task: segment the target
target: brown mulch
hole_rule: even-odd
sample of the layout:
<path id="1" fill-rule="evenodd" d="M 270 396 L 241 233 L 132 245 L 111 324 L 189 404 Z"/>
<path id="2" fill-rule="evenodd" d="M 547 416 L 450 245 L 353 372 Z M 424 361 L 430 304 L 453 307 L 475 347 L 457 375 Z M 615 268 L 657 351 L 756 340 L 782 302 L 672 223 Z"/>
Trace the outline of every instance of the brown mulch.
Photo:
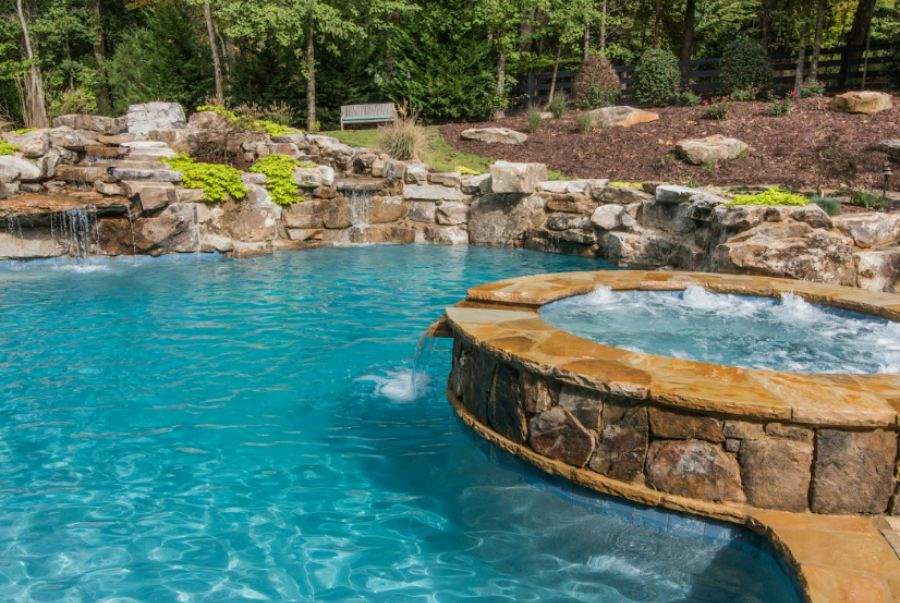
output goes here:
<path id="1" fill-rule="evenodd" d="M 827 97 L 797 100 L 791 115 L 780 117 L 766 116 L 766 102 L 733 102 L 725 121 L 703 119 L 704 106 L 649 109 L 661 115 L 659 120 L 627 128 L 610 128 L 585 134 L 578 131 L 575 111 L 570 112 L 563 118 L 546 120 L 523 146 L 489 144 L 461 140 L 458 133 L 469 127 L 503 126 L 527 132 L 526 118 L 522 115 L 494 122 L 445 124 L 440 128 L 442 135 L 458 150 L 513 161 L 542 162 L 570 177 L 728 185 L 733 184 L 780 184 L 795 188 L 882 187 L 886 154 L 870 150 L 870 146 L 882 140 L 900 136 L 900 103 L 895 102 L 893 109 L 874 115 L 853 115 L 829 110 Z M 674 146 L 679 139 L 712 135 L 719 134 L 738 138 L 750 146 L 749 155 L 712 166 L 691 166 L 673 156 Z M 895 166 L 891 187 L 894 191 L 900 183 L 900 169 Z M 853 163 L 850 172 L 833 166 L 845 164 L 845 158 Z M 825 164 L 818 157 L 824 155 L 839 159 Z"/>

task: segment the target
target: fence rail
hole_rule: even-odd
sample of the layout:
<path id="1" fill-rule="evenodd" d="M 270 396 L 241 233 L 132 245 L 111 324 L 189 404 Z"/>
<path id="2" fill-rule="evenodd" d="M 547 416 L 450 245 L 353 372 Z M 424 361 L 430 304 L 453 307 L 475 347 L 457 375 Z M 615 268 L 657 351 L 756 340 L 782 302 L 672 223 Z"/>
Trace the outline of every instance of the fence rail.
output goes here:
<path id="1" fill-rule="evenodd" d="M 866 88 L 881 89 L 889 87 L 896 68 L 894 55 L 895 47 L 890 44 L 870 45 L 868 50 L 859 47 L 859 59 L 850 61 L 845 89 L 862 87 L 864 75 Z M 721 57 L 694 59 L 683 66 L 690 89 L 699 94 L 715 94 L 719 87 L 718 81 Z M 530 104 L 540 104 L 548 100 L 552 77 L 552 72 L 529 72 L 515 87 L 512 97 L 513 103 L 518 106 L 526 106 Z M 843 47 L 822 49 L 819 57 L 817 79 L 825 85 L 827 91 L 832 92 L 840 90 L 840 75 Z M 796 58 L 785 55 L 775 55 L 770 58 L 775 87 L 788 90 L 793 86 L 796 70 Z M 613 65 L 622 83 L 621 99 L 625 101 L 631 100 L 634 66 L 626 65 Z M 557 75 L 556 90 L 571 97 L 577 71 L 571 70 L 560 70 Z M 803 73 L 809 74 L 810 57 L 807 58 Z"/>

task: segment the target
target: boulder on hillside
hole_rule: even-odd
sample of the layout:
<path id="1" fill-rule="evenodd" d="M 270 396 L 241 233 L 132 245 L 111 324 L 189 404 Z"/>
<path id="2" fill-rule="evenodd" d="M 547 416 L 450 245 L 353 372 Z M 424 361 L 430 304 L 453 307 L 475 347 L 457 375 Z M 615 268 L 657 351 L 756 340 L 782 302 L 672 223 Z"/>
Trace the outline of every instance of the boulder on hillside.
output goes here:
<path id="1" fill-rule="evenodd" d="M 676 145 L 676 151 L 681 158 L 694 165 L 708 164 L 733 159 L 741 156 L 748 151 L 748 145 L 741 140 L 717 134 L 702 138 L 692 138 L 680 140 Z"/>
<path id="2" fill-rule="evenodd" d="M 53 118 L 52 123 L 53 127 L 65 126 L 77 130 L 84 130 L 107 135 L 115 135 L 124 132 L 126 128 L 126 121 L 123 117 L 113 118 L 99 115 L 81 114 L 66 114 Z"/>
<path id="3" fill-rule="evenodd" d="M 860 214 L 851 214 L 839 216 L 832 218 L 833 225 L 853 239 L 856 246 L 863 248 L 873 248 L 900 243 L 900 214 L 876 213 L 864 213 Z"/>
<path id="4" fill-rule="evenodd" d="M 892 108 L 893 104 L 891 95 L 883 92 L 867 91 L 852 91 L 837 95 L 831 99 L 830 107 L 835 110 L 851 113 L 858 113 L 871 115 Z"/>
<path id="5" fill-rule="evenodd" d="M 655 113 L 627 106 L 612 106 L 592 110 L 588 112 L 594 127 L 604 128 L 615 127 L 623 127 L 627 128 L 642 123 L 646 123 L 658 120 L 660 116 Z"/>
<path id="6" fill-rule="evenodd" d="M 537 163 L 516 163 L 504 161 L 496 161 L 491 166 L 491 184 L 493 193 L 510 193 L 531 194 L 538 190 L 540 183 L 547 180 L 547 168 L 545 164 Z"/>
<path id="7" fill-rule="evenodd" d="M 525 134 L 518 131 L 503 127 L 491 127 L 487 128 L 470 128 L 461 132 L 460 137 L 465 140 L 477 141 L 492 144 L 504 144 L 517 145 L 525 143 L 529 137 Z"/>
<path id="8" fill-rule="evenodd" d="M 892 139 L 888 139 L 878 142 L 875 146 L 875 150 L 886 153 L 888 157 L 895 161 L 900 161 L 900 138 L 896 138 Z"/>
<path id="9" fill-rule="evenodd" d="M 179 103 L 161 102 L 148 102 L 150 103 L 135 104 L 130 106 L 125 117 L 128 132 L 134 134 L 145 134 L 153 130 L 176 129 L 185 127 L 187 122 L 183 108 Z"/>
<path id="10" fill-rule="evenodd" d="M 44 155 L 49 151 L 50 145 L 49 129 L 43 128 L 27 131 L 17 135 L 15 132 L 7 132 L 3 134 L 3 138 L 8 142 L 15 146 L 20 153 L 25 157 L 34 158 L 40 157 Z"/>

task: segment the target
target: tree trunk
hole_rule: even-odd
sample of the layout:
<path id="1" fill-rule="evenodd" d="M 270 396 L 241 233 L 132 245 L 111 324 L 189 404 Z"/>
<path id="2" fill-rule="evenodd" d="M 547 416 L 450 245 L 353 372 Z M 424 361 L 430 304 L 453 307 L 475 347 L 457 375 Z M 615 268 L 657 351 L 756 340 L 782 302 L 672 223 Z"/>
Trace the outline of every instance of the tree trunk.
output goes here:
<path id="1" fill-rule="evenodd" d="M 824 24 L 824 17 L 827 0 L 818 0 L 817 5 L 814 39 L 812 53 L 810 61 L 809 78 L 812 81 L 816 81 L 818 77 L 818 66 L 821 49 L 822 35 Z"/>
<path id="2" fill-rule="evenodd" d="M 102 0 L 95 0 L 94 5 L 95 18 L 97 22 L 98 32 L 94 45 L 94 53 L 98 68 L 98 83 L 97 94 L 98 108 L 100 113 L 107 114 L 111 111 L 111 96 L 106 65 L 106 56 L 107 38 L 102 7 Z"/>
<path id="3" fill-rule="evenodd" d="M 506 54 L 503 50 L 498 53 L 497 66 L 497 80 L 496 91 L 498 103 L 493 115 L 494 119 L 501 119 L 505 117 L 506 83 Z"/>
<path id="4" fill-rule="evenodd" d="M 316 87 L 315 68 L 314 19 L 311 15 L 307 22 L 306 41 L 307 111 L 307 131 L 314 132 L 318 130 L 316 112 Z"/>
<path id="5" fill-rule="evenodd" d="M 758 18 L 760 26 L 760 31 L 761 43 L 766 52 L 768 52 L 770 29 L 770 4 L 769 0 L 760 0 L 760 4 L 758 12 Z"/>
<path id="6" fill-rule="evenodd" d="M 684 16 L 682 46 L 681 48 L 680 59 L 682 71 L 682 84 L 687 84 L 687 77 L 689 70 L 689 65 L 692 55 L 695 34 L 696 4 L 695 0 L 686 0 Z"/>
<path id="7" fill-rule="evenodd" d="M 26 58 L 30 64 L 29 69 L 25 76 L 25 105 L 24 120 L 27 127 L 41 128 L 49 125 L 46 108 L 42 76 L 34 54 L 22 3 L 22 0 L 16 0 L 16 9 L 22 32 Z"/>
<path id="8" fill-rule="evenodd" d="M 589 57 L 590 53 L 591 28 L 590 23 L 586 23 L 583 35 L 582 44 L 582 64 L 586 63 Z"/>
<path id="9" fill-rule="evenodd" d="M 211 54 L 213 65 L 215 85 L 215 100 L 218 105 L 224 105 L 224 91 L 221 62 L 211 8 L 209 2 L 203 2 L 203 11 L 207 29 L 209 46 Z"/>
<path id="10" fill-rule="evenodd" d="M 601 7 L 600 39 L 600 51 L 605 57 L 605 52 L 607 40 L 607 0 L 603 0 Z"/>
<path id="11" fill-rule="evenodd" d="M 838 79 L 838 86 L 842 89 L 846 88 L 852 72 L 856 67 L 861 55 L 861 49 L 867 40 L 875 5 L 875 0 L 859 0 L 851 28 L 845 38 L 845 45 L 841 59 L 841 66 Z"/>
<path id="12" fill-rule="evenodd" d="M 655 0 L 653 27 L 654 46 L 659 46 L 661 37 L 662 13 L 662 0 Z"/>
<path id="13" fill-rule="evenodd" d="M 798 96 L 803 83 L 803 77 L 805 58 L 805 54 L 806 48 L 805 43 L 805 39 L 801 39 L 796 61 L 795 70 L 794 90 Z"/>
<path id="14" fill-rule="evenodd" d="M 556 92 L 556 88 L 558 72 L 559 65 L 561 56 L 562 44 L 557 45 L 557 50 L 553 69 L 548 97 L 548 104 L 552 102 Z"/>

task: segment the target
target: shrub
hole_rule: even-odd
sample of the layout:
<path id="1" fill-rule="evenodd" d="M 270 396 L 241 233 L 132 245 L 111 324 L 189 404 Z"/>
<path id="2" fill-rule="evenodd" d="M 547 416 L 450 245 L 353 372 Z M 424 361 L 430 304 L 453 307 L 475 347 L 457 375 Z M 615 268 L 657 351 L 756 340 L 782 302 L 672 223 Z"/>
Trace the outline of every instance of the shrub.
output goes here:
<path id="1" fill-rule="evenodd" d="M 299 188 L 293 176 L 294 169 L 301 166 L 299 161 L 287 155 L 274 154 L 260 158 L 250 167 L 249 171 L 266 175 L 266 187 L 274 203 L 285 207 L 305 200 L 299 193 Z"/>
<path id="2" fill-rule="evenodd" d="M 825 92 L 825 85 L 821 82 L 813 80 L 808 80 L 800 87 L 799 94 L 800 98 L 808 98 L 822 96 Z"/>
<path id="3" fill-rule="evenodd" d="M 584 109 L 596 108 L 611 105 L 617 100 L 621 90 L 621 83 L 617 73 L 608 59 L 601 55 L 591 55 L 582 65 L 575 79 L 573 90 L 573 99 L 577 107 Z"/>
<path id="4" fill-rule="evenodd" d="M 252 120 L 258 120 L 270 122 L 286 126 L 290 126 L 294 118 L 294 110 L 289 104 L 282 102 L 275 102 L 267 106 L 261 106 L 254 103 L 245 103 L 237 106 L 234 111 L 238 116 L 245 117 Z"/>
<path id="5" fill-rule="evenodd" d="M 227 120 L 231 124 L 236 127 L 245 130 L 264 132 L 271 136 L 282 136 L 291 133 L 300 132 L 297 129 L 278 123 L 268 120 L 255 118 L 246 113 L 241 113 L 237 110 L 231 110 L 221 105 L 211 104 L 200 105 L 196 109 L 198 112 L 209 111 L 213 112 Z M 244 105 L 245 110 L 248 105 Z"/>
<path id="6" fill-rule="evenodd" d="M 18 151 L 18 147 L 15 145 L 5 140 L 0 139 L 0 155 L 11 155 Z"/>
<path id="7" fill-rule="evenodd" d="M 770 101 L 766 110 L 766 115 L 772 117 L 781 117 L 790 114 L 793 108 L 792 100 L 787 97 L 780 99 L 775 99 Z"/>
<path id="8" fill-rule="evenodd" d="M 428 134 L 426 129 L 417 123 L 417 116 L 401 110 L 400 114 L 391 124 L 379 127 L 378 132 L 378 145 L 382 150 L 395 159 L 404 161 L 419 160 L 423 155 L 428 143 Z"/>
<path id="9" fill-rule="evenodd" d="M 590 132 L 593 128 L 593 119 L 588 112 L 583 112 L 578 115 L 577 120 L 577 125 L 580 132 L 585 133 Z"/>
<path id="10" fill-rule="evenodd" d="M 708 106 L 704 112 L 703 117 L 710 120 L 723 120 L 727 117 L 730 107 L 730 105 L 726 102 L 718 102 Z"/>
<path id="11" fill-rule="evenodd" d="M 849 204 L 871 210 L 883 210 L 889 208 L 889 201 L 883 196 L 864 191 L 854 191 L 849 201 Z"/>
<path id="12" fill-rule="evenodd" d="M 561 94 L 555 94 L 548 104 L 548 109 L 555 119 L 560 119 L 564 114 L 567 108 L 568 102 L 567 98 Z"/>
<path id="13" fill-rule="evenodd" d="M 737 102 L 752 101 L 758 97 L 759 92 L 757 88 L 753 87 L 749 87 L 747 88 L 741 88 L 731 91 L 729 98 L 733 101 Z"/>
<path id="14" fill-rule="evenodd" d="M 833 216 L 841 214 L 841 205 L 839 200 L 833 198 L 816 195 L 811 198 L 811 201 L 823 209 L 829 216 Z"/>
<path id="15" fill-rule="evenodd" d="M 681 106 L 693 107 L 699 105 L 701 101 L 701 97 L 689 90 L 682 90 L 672 97 L 671 102 L 674 104 Z"/>
<path id="16" fill-rule="evenodd" d="M 229 166 L 218 164 L 197 162 L 185 154 L 162 159 L 171 168 L 181 173 L 183 185 L 188 188 L 202 189 L 204 193 L 204 201 L 212 203 L 224 202 L 230 198 L 237 200 L 243 199 L 246 193 L 241 177 L 241 171 Z"/>
<path id="17" fill-rule="evenodd" d="M 661 106 L 669 102 L 677 93 L 681 75 L 676 57 L 670 52 L 657 48 L 653 48 L 644 52 L 634 72 L 633 94 L 636 101 L 645 105 Z"/>
<path id="18" fill-rule="evenodd" d="M 787 191 L 776 186 L 768 188 L 763 192 L 752 194 L 745 194 L 737 195 L 727 204 L 732 206 L 753 205 L 778 206 L 786 205 L 791 206 L 802 206 L 807 205 L 809 200 L 805 196 Z"/>
<path id="19" fill-rule="evenodd" d="M 526 113 L 527 126 L 530 133 L 536 133 L 540 128 L 543 122 L 543 118 L 540 110 L 534 107 L 530 107 Z"/>
<path id="20" fill-rule="evenodd" d="M 96 113 L 97 109 L 97 100 L 95 95 L 89 90 L 80 87 L 62 93 L 57 97 L 51 100 L 48 110 L 51 115 L 55 116 L 73 113 Z"/>
<path id="21" fill-rule="evenodd" d="M 772 73 L 765 50 L 762 45 L 753 40 L 738 38 L 727 44 L 724 49 L 719 74 L 720 87 L 724 93 L 730 94 L 738 90 L 755 89 L 766 89 L 770 86 L 772 79 Z"/>

